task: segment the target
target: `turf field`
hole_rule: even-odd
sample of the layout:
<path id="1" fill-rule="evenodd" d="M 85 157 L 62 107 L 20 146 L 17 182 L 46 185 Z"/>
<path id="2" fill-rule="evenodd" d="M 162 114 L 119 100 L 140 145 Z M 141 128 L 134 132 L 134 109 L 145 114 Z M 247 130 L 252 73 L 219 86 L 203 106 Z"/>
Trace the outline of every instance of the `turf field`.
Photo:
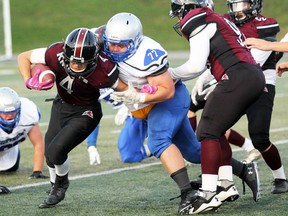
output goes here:
<path id="1" fill-rule="evenodd" d="M 141 163 L 127 164 L 122 164 L 117 148 L 117 137 L 121 127 L 114 125 L 113 115 L 116 111 L 111 109 L 107 104 L 103 104 L 104 117 L 101 122 L 98 144 L 98 150 L 101 154 L 102 164 L 98 166 L 90 166 L 85 143 L 81 144 L 70 153 L 71 165 L 70 179 L 71 183 L 65 199 L 54 208 L 42 210 L 37 207 L 46 195 L 46 191 L 49 187 L 49 180 L 29 180 L 28 177 L 32 171 L 33 159 L 33 148 L 28 140 L 21 144 L 21 157 L 20 168 L 16 173 L 10 174 L 5 172 L 0 174 L 0 185 L 8 186 L 12 190 L 12 194 L 0 196 L 0 215 L 43 215 L 47 216 L 52 215 L 80 215 L 154 215 L 176 215 L 180 199 L 168 200 L 179 195 L 177 187 L 156 158 L 150 158 Z M 247 215 L 286 215 L 288 208 L 287 202 L 288 194 L 276 195 L 270 194 L 271 185 L 273 178 L 264 161 L 260 159 L 259 164 L 261 181 L 263 190 L 263 198 L 257 203 L 253 202 L 251 191 L 246 187 L 246 195 L 242 195 L 242 182 L 235 176 L 235 182 L 241 196 L 236 202 L 224 204 L 216 213 L 209 213 L 204 215 L 230 215 L 234 216 Z M 288 77 L 286 73 L 282 78 L 278 78 L 277 85 L 277 91 L 271 128 L 271 140 L 278 145 L 286 172 L 288 176 L 288 132 Z M 50 114 L 51 102 L 45 102 L 45 99 L 52 98 L 56 93 L 55 89 L 40 92 L 26 89 L 17 69 L 15 61 L 0 62 L 0 86 L 8 86 L 13 88 L 22 96 L 28 97 L 38 105 L 42 112 L 41 129 L 45 134 Z M 244 116 L 234 128 L 247 136 L 247 122 Z M 195 179 L 200 173 L 200 165 L 188 166 L 190 178 Z M 234 157 L 241 159 L 245 158 L 245 153 L 235 148 Z M 172 60 L 171 65 L 179 65 L 184 60 Z M 189 81 L 186 86 L 191 89 L 194 81 Z M 43 174 L 49 175 L 46 166 Z"/>

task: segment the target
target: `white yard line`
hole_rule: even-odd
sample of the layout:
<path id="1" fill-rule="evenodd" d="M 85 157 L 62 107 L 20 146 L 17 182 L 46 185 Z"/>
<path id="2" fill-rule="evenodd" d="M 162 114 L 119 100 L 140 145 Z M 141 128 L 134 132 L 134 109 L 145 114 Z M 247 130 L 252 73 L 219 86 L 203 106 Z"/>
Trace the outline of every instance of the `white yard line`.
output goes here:
<path id="1" fill-rule="evenodd" d="M 99 172 L 97 172 L 89 174 L 74 176 L 69 177 L 69 180 L 75 180 L 80 179 L 97 176 L 107 175 L 121 172 L 129 170 L 135 170 L 153 166 L 162 164 L 160 163 L 162 162 L 153 162 L 151 163 L 143 164 L 136 166 L 132 167 L 128 167 L 115 169 Z M 33 187 L 45 185 L 50 184 L 50 182 L 40 182 L 38 183 L 37 183 L 22 185 L 9 188 L 12 192 L 13 191 L 20 189 Z M 288 142 L 288 140 L 280 140 L 273 143 L 276 145 L 287 144 Z M 236 148 L 231 150 L 234 152 L 237 152 L 242 151 L 244 150 L 240 148 Z M 285 129 L 288 130 L 288 128 Z"/>

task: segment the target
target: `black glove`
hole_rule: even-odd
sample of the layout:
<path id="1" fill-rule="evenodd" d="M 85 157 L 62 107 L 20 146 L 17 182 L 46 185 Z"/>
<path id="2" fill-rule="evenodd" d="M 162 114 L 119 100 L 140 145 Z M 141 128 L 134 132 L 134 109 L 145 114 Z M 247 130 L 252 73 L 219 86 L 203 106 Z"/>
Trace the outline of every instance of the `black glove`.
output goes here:
<path id="1" fill-rule="evenodd" d="M 8 194 L 12 192 L 8 189 L 8 188 L 4 186 L 0 186 L 0 194 Z"/>
<path id="2" fill-rule="evenodd" d="M 29 179 L 45 179 L 50 177 L 43 175 L 41 171 L 33 171 L 33 172 L 29 177 Z"/>

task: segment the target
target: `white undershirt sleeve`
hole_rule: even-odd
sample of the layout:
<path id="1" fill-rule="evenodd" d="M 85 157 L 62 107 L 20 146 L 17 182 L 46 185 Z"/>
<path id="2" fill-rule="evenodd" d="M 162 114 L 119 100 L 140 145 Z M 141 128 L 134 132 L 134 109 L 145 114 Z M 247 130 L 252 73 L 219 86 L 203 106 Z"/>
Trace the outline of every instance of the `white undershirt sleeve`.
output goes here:
<path id="1" fill-rule="evenodd" d="M 190 52 L 188 61 L 187 61 L 182 65 L 178 67 L 174 68 L 169 68 L 169 71 L 173 79 L 179 79 L 186 80 L 195 78 L 202 74 L 207 68 L 206 67 L 207 61 L 210 51 L 210 38 L 212 38 L 216 31 L 216 24 L 212 23 L 205 26 L 200 26 L 191 33 L 189 41 L 190 47 Z M 200 31 L 199 33 L 199 29 L 203 29 Z"/>
<path id="2" fill-rule="evenodd" d="M 46 64 L 45 59 L 45 55 L 47 48 L 36 48 L 38 49 L 34 49 L 31 54 L 30 60 L 32 64 L 39 63 Z"/>

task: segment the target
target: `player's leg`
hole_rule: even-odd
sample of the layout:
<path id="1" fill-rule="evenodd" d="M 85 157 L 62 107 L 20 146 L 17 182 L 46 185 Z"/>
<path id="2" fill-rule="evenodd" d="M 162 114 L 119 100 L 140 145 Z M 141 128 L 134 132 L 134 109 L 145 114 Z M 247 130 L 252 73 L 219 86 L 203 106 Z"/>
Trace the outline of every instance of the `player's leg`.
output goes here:
<path id="1" fill-rule="evenodd" d="M 127 163 L 141 162 L 144 159 L 150 156 L 151 153 L 146 150 L 149 150 L 145 148 L 144 143 L 145 140 L 147 136 L 147 124 L 146 120 L 141 120 L 134 117 L 128 117 L 126 119 L 124 127 L 122 129 L 118 138 L 118 150 L 119 150 L 122 162 Z"/>
<path id="2" fill-rule="evenodd" d="M 271 170 L 274 178 L 274 185 L 270 193 L 276 194 L 281 193 L 288 192 L 288 184 L 283 166 L 281 160 L 280 154 L 277 148 L 270 140 L 269 135 L 270 125 L 273 107 L 273 103 L 275 95 L 275 86 L 266 84 L 266 91 L 263 91 L 261 96 L 247 111 L 247 116 L 249 124 L 248 128 L 250 136 L 255 147 L 257 149 L 261 152 L 263 158 L 268 166 Z"/>

